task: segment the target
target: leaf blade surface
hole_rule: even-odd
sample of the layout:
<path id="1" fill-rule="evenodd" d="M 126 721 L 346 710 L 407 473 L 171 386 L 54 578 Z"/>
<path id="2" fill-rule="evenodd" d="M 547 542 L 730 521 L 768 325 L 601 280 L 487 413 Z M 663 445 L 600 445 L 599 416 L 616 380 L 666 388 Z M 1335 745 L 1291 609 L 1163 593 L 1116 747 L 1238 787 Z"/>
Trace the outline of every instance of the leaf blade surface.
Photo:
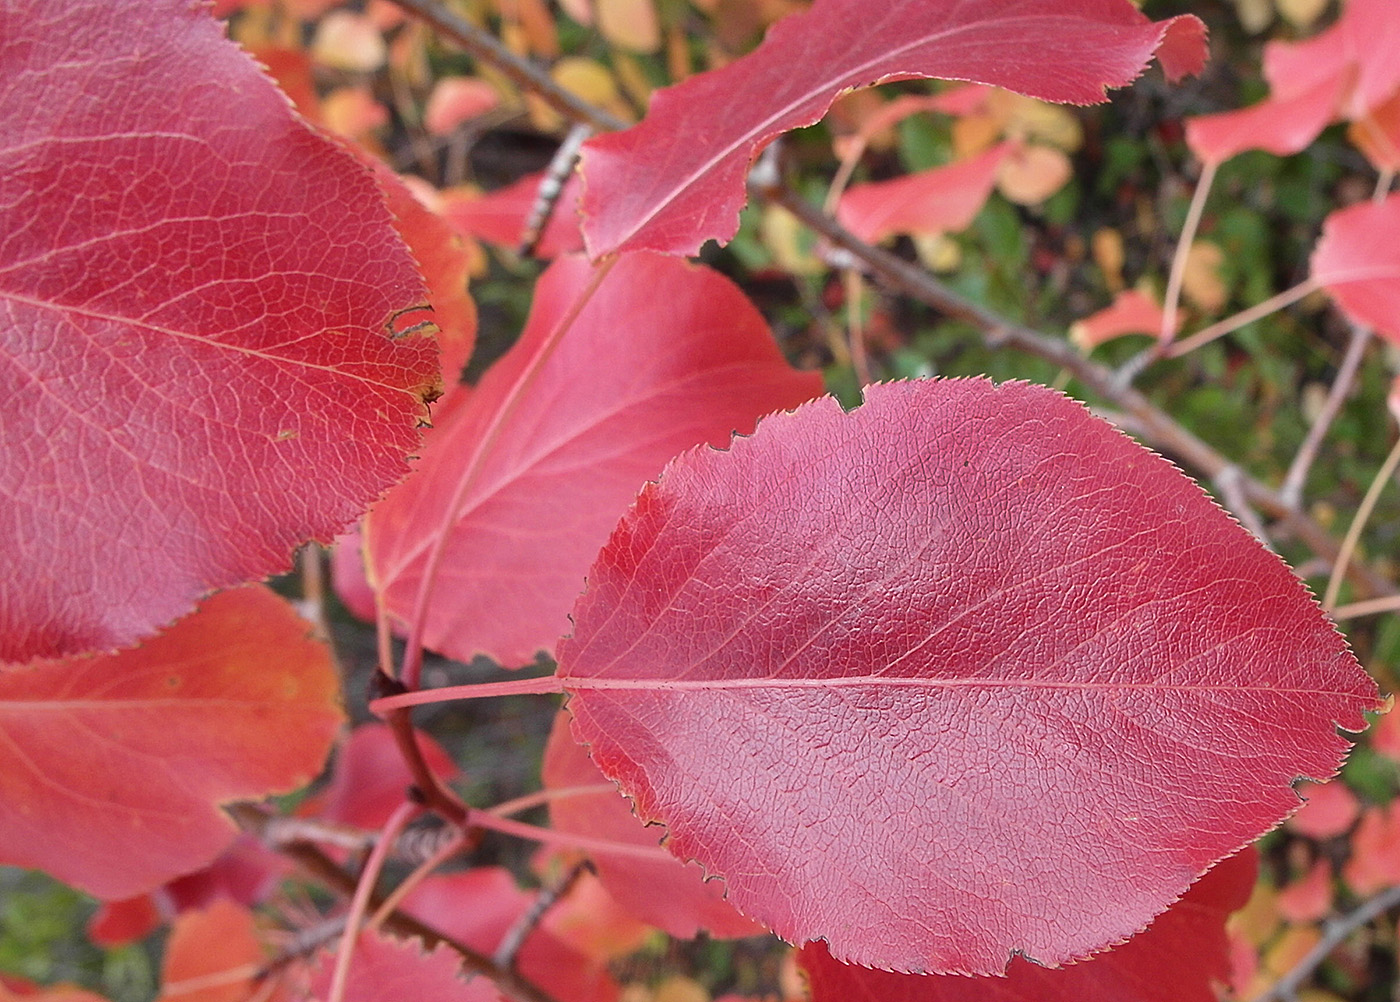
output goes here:
<path id="1" fill-rule="evenodd" d="M 906 972 L 1001 973 L 1012 950 L 1051 965 L 1084 956 L 1138 931 L 1212 864 L 1274 825 L 1300 804 L 1289 783 L 1298 775 L 1334 773 L 1348 746 L 1332 725 L 1361 730 L 1376 689 L 1293 575 L 1172 467 L 1055 392 L 1024 384 L 953 380 L 871 386 L 863 406 L 846 415 L 828 397 L 768 421 L 726 453 L 688 452 L 642 493 L 599 557 L 557 658 L 577 737 L 630 797 L 641 820 L 668 824 L 671 851 L 724 877 L 730 901 L 796 943 L 824 937 L 839 960 Z"/>
<path id="2" fill-rule="evenodd" d="M 425 303 L 422 284 L 368 172 L 305 125 L 258 67 L 229 41 L 205 9 L 175 0 L 122 4 L 22 1 L 0 13 L 0 395 L 13 410 L 0 433 L 0 537 L 16 541 L 0 561 L 0 663 L 124 647 L 185 613 L 207 592 L 287 568 L 292 548 L 309 538 L 329 539 L 402 474 L 438 381 L 433 339 L 403 332 L 425 314 L 399 312 Z"/>
<path id="3" fill-rule="evenodd" d="M 759 49 L 717 71 L 700 74 L 654 95 L 646 120 L 630 129 L 596 138 L 585 144 L 582 163 L 584 235 L 592 257 L 629 248 L 693 255 L 707 238 L 726 241 L 735 234 L 744 197 L 744 176 L 753 155 L 780 133 L 817 122 L 840 93 L 887 80 L 929 76 L 991 84 L 1052 101 L 1086 104 L 1103 100 L 1108 87 L 1122 86 L 1137 77 L 1156 52 L 1171 78 L 1198 71 L 1205 59 L 1204 28 L 1193 16 L 1152 23 L 1128 3 L 1115 0 L 988 0 L 976 4 L 901 0 L 820 0 L 811 10 L 775 24 Z"/>

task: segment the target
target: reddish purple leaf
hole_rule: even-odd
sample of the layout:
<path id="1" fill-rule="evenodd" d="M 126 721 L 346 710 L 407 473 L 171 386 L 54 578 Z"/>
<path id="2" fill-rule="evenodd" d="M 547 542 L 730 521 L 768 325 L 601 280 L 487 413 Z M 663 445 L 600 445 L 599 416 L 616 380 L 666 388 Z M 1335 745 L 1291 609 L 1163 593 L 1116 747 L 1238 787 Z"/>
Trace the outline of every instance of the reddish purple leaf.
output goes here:
<path id="1" fill-rule="evenodd" d="M 0 395 L 10 412 L 0 435 L 0 537 L 10 541 L 0 566 L 0 662 L 126 646 L 182 614 L 209 590 L 287 568 L 291 549 L 308 538 L 328 540 L 401 475 L 438 382 L 432 337 L 395 335 L 423 317 L 424 290 L 372 178 L 350 155 L 311 132 L 256 65 L 228 41 L 202 5 L 181 0 L 131 2 L 16 0 L 0 8 Z"/>
<path id="2" fill-rule="evenodd" d="M 669 826 L 668 848 L 725 878 L 730 902 L 793 942 L 825 938 L 838 959 L 895 970 L 999 974 L 1013 950 L 1048 965 L 1087 955 L 1138 931 L 1210 866 L 1278 823 L 1301 803 L 1290 785 L 1298 775 L 1330 777 L 1350 747 L 1333 724 L 1360 731 L 1377 691 L 1295 576 L 1173 467 L 1058 393 L 1037 386 L 972 379 L 875 385 L 851 414 L 828 397 L 766 421 L 727 452 L 690 451 L 643 491 L 600 555 L 557 656 L 577 739 L 632 799 L 640 819 Z"/>
<path id="3" fill-rule="evenodd" d="M 1400 243 L 1395 236 L 1400 230 L 1400 194 L 1393 194 L 1378 204 L 1368 202 L 1332 213 L 1324 223 L 1323 234 L 1312 256 L 1312 277 L 1323 285 L 1350 319 L 1357 323 L 1374 328 L 1393 342 L 1400 343 Z"/>
<path id="4" fill-rule="evenodd" d="M 124 899 L 207 865 L 235 840 L 237 830 L 217 805 L 296 789 L 319 773 L 341 719 L 338 680 L 325 645 L 308 637 L 309 626 L 286 602 L 261 585 L 214 595 L 199 610 L 139 648 L 110 656 L 38 663 L 0 674 L 0 863 L 39 868 L 100 898 Z"/>
<path id="5" fill-rule="evenodd" d="M 739 937 L 765 934 L 766 929 L 741 915 L 724 901 L 722 880 L 705 881 L 702 869 L 673 860 L 650 862 L 635 857 L 592 852 L 600 880 L 619 905 L 636 918 L 680 938 L 693 938 L 701 929 L 716 937 Z M 634 845 L 659 846 L 663 830 L 645 827 L 632 813 L 630 804 L 599 771 L 570 733 L 567 714 L 561 711 L 557 716 L 544 755 L 542 778 L 547 789 L 605 787 L 601 791 L 551 800 L 550 812 L 552 827 L 573 834 Z"/>
<path id="6" fill-rule="evenodd" d="M 1216 984 L 1228 983 L 1231 971 L 1225 920 L 1248 901 L 1257 875 L 1257 853 L 1250 848 L 1220 863 L 1147 928 L 1120 946 L 1080 963 L 1060 969 L 1046 969 L 1019 957 L 1012 958 L 1005 978 L 971 978 L 955 975 L 915 975 L 876 971 L 837 963 L 821 943 L 809 944 L 798 953 L 798 963 L 809 979 L 810 1002 L 1099 1002 L 1217 1002 Z"/>
<path id="7" fill-rule="evenodd" d="M 1102 101 L 1108 88 L 1126 85 L 1139 75 L 1156 52 L 1170 79 L 1198 71 L 1205 61 L 1204 25 L 1190 15 L 1152 23 L 1125 0 L 982 0 L 976 3 L 932 3 L 926 0 L 818 0 L 810 10 L 776 24 L 758 50 L 716 71 L 701 74 L 655 94 L 645 121 L 631 129 L 599 137 L 586 144 L 583 156 L 585 240 L 594 257 L 622 249 L 648 249 L 693 255 L 707 238 L 726 241 L 735 234 L 744 197 L 744 178 L 753 157 L 779 133 L 817 122 L 841 92 L 889 80 L 934 77 L 992 84 L 1048 100 L 1086 104 Z"/>
<path id="8" fill-rule="evenodd" d="M 439 409 L 415 473 L 371 512 L 366 537 L 373 573 L 390 612 L 400 623 L 409 622 L 433 541 L 445 530 L 449 541 L 432 588 L 425 635 L 428 647 L 465 661 L 480 651 L 511 667 L 526 662 L 568 630 L 567 612 L 582 586 L 586 569 L 639 486 L 675 454 L 698 443 L 725 444 L 733 431 L 748 432 L 762 413 L 794 406 L 820 392 L 820 376 L 794 371 L 785 363 L 760 314 L 733 284 L 712 271 L 658 255 L 640 254 L 621 258 L 552 351 L 551 338 L 589 282 L 592 267 L 578 256 L 559 260 L 539 280 L 533 309 L 522 338 L 470 394 L 456 395 Z"/>

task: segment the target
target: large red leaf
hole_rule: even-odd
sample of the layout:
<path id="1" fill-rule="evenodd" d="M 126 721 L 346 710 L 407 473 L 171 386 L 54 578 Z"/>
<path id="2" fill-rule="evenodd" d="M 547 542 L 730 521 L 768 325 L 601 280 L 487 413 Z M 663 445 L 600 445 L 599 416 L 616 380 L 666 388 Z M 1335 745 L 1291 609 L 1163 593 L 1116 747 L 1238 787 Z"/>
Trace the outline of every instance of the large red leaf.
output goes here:
<path id="1" fill-rule="evenodd" d="M 291 548 L 310 537 L 328 540 L 404 472 L 437 380 L 433 338 L 400 334 L 424 317 L 424 292 L 412 260 L 396 234 L 374 180 L 351 156 L 310 132 L 259 69 L 229 41 L 202 5 L 176 0 L 130 2 L 15 0 L 0 8 L 0 395 L 8 409 L 0 443 L 0 662 L 124 647 L 189 610 L 203 592 L 286 568 Z"/>
<path id="2" fill-rule="evenodd" d="M 1368 202 L 1332 213 L 1324 222 L 1323 233 L 1311 260 L 1312 277 L 1324 286 L 1351 320 L 1374 328 L 1392 341 L 1400 343 L 1400 243 L 1394 236 L 1400 229 L 1400 194 L 1394 194 L 1378 204 Z"/>
<path id="3" fill-rule="evenodd" d="M 393 617 L 408 622 L 431 549 L 442 531 L 450 535 L 432 590 L 425 634 L 428 647 L 464 660 L 481 651 L 512 667 L 526 662 L 568 630 L 567 612 L 583 584 L 585 570 L 637 488 L 675 454 L 701 442 L 724 445 L 733 431 L 747 432 L 763 413 L 796 405 L 821 391 L 819 375 L 794 371 L 785 363 L 760 314 L 732 283 L 707 269 L 653 254 L 622 257 L 551 351 L 551 337 L 590 280 L 591 267 L 578 256 L 559 260 L 540 279 L 532 312 L 519 343 L 491 369 L 470 395 L 457 397 L 440 410 L 415 473 L 371 512 L 366 537 L 373 573 Z"/>
<path id="4" fill-rule="evenodd" d="M 1138 931 L 1208 867 L 1271 827 L 1300 804 L 1290 785 L 1297 775 L 1331 776 L 1349 747 L 1333 724 L 1359 731 L 1377 691 L 1294 575 L 1175 469 L 1069 399 L 1040 386 L 973 379 L 876 385 L 849 415 L 829 397 L 768 420 L 724 454 L 702 449 L 682 455 L 637 500 L 600 555 L 558 655 L 576 736 L 630 797 L 641 820 L 668 824 L 671 851 L 724 877 L 730 902 L 794 942 L 825 937 L 837 959 L 902 971 L 1000 973 L 1013 950 L 1050 965 L 1086 955 Z"/>
<path id="5" fill-rule="evenodd" d="M 912 0 L 818 0 L 810 10 L 776 24 L 759 49 L 717 71 L 698 75 L 654 95 L 646 120 L 633 128 L 590 140 L 583 152 L 585 240 L 594 257 L 621 249 L 650 249 L 692 255 L 706 239 L 728 240 L 736 232 L 748 165 L 761 148 L 782 132 L 817 122 L 841 92 L 887 80 L 936 77 L 992 84 L 1048 100 L 1086 104 L 1103 100 L 1107 88 L 1132 82 L 1156 52 L 1170 78 L 1198 71 L 1205 59 L 1204 28 L 1193 16 L 1152 23 L 1125 0 L 982 0 L 978 3 Z"/>
<path id="6" fill-rule="evenodd" d="M 600 880 L 618 904 L 635 917 L 680 938 L 693 938 L 701 929 L 716 937 L 739 937 L 765 934 L 766 929 L 740 914 L 724 901 L 722 880 L 705 881 L 701 868 L 672 859 L 653 863 L 636 857 L 592 852 Z M 659 846 L 662 830 L 645 827 L 632 813 L 629 802 L 618 793 L 569 734 L 568 715 L 562 710 L 557 716 L 544 753 L 542 776 L 545 787 L 556 790 L 604 786 L 602 791 L 553 799 L 550 805 L 551 825 L 562 832 L 633 845 Z"/>
<path id="7" fill-rule="evenodd" d="M 1017 956 L 1011 960 L 1005 979 L 969 978 L 956 975 L 915 975 L 885 972 L 839 964 L 820 942 L 806 946 L 798 953 L 798 963 L 808 977 L 812 1002 L 1048 1002 L 1217 1002 L 1216 984 L 1228 983 L 1231 971 L 1225 919 L 1249 900 L 1257 872 L 1257 852 L 1248 849 L 1216 866 L 1190 889 L 1186 895 L 1125 944 L 1083 962 L 1060 969 L 1046 969 Z"/>
<path id="8" fill-rule="evenodd" d="M 142 647 L 107 656 L 42 662 L 0 674 L 0 862 L 42 869 L 97 896 L 111 899 L 131 897 L 210 863 L 236 837 L 236 829 L 217 804 L 292 790 L 311 780 L 323 764 L 340 721 L 337 678 L 325 645 L 308 637 L 309 627 L 286 602 L 261 585 L 214 595 L 202 608 Z"/>

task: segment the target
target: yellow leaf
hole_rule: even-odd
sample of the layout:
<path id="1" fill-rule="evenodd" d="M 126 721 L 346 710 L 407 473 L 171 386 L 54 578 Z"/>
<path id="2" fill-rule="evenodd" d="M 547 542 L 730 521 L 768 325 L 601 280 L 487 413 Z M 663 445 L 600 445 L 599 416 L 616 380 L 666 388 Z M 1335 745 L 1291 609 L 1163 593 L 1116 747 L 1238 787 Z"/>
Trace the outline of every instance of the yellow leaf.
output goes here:
<path id="1" fill-rule="evenodd" d="M 1106 285 L 1110 291 L 1117 292 L 1125 287 L 1122 271 L 1126 256 L 1124 238 L 1119 230 L 1112 228 L 1101 228 L 1094 233 L 1091 239 L 1091 254 L 1102 274 Z"/>
<path id="2" fill-rule="evenodd" d="M 358 72 L 373 72 L 384 64 L 387 54 L 387 48 L 383 36 L 373 22 L 363 15 L 343 10 L 336 10 L 327 15 L 318 25 L 311 49 L 312 56 L 319 64 L 337 69 Z"/>
<path id="3" fill-rule="evenodd" d="M 1002 163 L 998 171 L 997 188 L 1008 200 L 1021 205 L 1037 205 L 1061 189 L 1072 176 L 1072 165 L 1064 153 L 1049 146 L 1027 145 L 1011 153 Z"/>
<path id="4" fill-rule="evenodd" d="M 600 33 L 612 44 L 620 48 L 638 52 L 649 53 L 657 51 L 661 47 L 662 35 L 654 0 L 597 0 L 597 22 Z"/>
<path id="5" fill-rule="evenodd" d="M 1224 252 L 1219 246 L 1208 241 L 1197 241 L 1192 246 L 1188 254 L 1182 282 L 1182 290 L 1187 299 L 1205 314 L 1214 314 L 1220 311 L 1228 300 L 1228 290 L 1219 272 L 1224 261 Z"/>
<path id="6" fill-rule="evenodd" d="M 1327 8 L 1327 0 L 1275 0 L 1275 4 L 1280 15 L 1292 25 L 1301 29 L 1310 29 Z"/>

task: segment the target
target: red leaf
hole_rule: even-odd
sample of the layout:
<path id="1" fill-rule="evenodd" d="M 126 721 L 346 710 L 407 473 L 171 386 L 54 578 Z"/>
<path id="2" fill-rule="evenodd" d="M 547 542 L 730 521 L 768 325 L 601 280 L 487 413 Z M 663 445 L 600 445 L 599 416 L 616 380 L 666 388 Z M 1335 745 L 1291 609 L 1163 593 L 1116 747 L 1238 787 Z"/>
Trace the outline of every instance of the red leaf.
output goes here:
<path id="1" fill-rule="evenodd" d="M 214 595 L 202 608 L 141 648 L 103 657 L 43 662 L 0 674 L 0 863 L 40 868 L 103 899 L 127 898 L 206 865 L 234 840 L 237 831 L 216 805 L 296 789 L 318 773 L 341 719 L 336 675 L 324 645 L 308 637 L 308 626 L 287 603 L 260 585 Z"/>
<path id="2" fill-rule="evenodd" d="M 583 153 L 585 239 L 593 257 L 624 249 L 648 249 L 692 255 L 708 237 L 726 242 L 737 230 L 746 173 L 753 157 L 779 133 L 817 122 L 841 92 L 893 79 L 940 77 L 1001 86 L 1047 100 L 1086 104 L 1103 100 L 1107 89 L 1132 82 L 1156 52 L 1171 79 L 1198 71 L 1205 59 L 1204 26 L 1192 16 L 1152 23 L 1125 0 L 983 0 L 977 3 L 930 3 L 925 0 L 819 0 L 810 10 L 775 24 L 759 49 L 719 70 L 698 75 L 655 94 L 646 119 L 636 127 L 590 140 Z"/>
<path id="3" fill-rule="evenodd" d="M 690 451 L 643 491 L 595 563 L 558 658 L 575 730 L 600 768 L 634 799 L 639 818 L 668 825 L 671 851 L 725 877 L 730 902 L 794 942 L 825 938 L 838 959 L 903 971 L 1000 973 L 1013 949 L 1048 965 L 1087 955 L 1139 930 L 1209 866 L 1276 824 L 1300 804 L 1290 785 L 1298 775 L 1331 776 L 1348 748 L 1333 724 L 1360 731 L 1377 691 L 1295 576 L 1176 469 L 1066 398 L 1040 386 L 971 379 L 875 385 L 852 414 L 828 397 L 767 421 L 728 452 Z"/>
<path id="4" fill-rule="evenodd" d="M 1324 221 L 1323 234 L 1313 254 L 1311 265 L 1313 277 L 1325 287 L 1350 320 L 1373 328 L 1394 342 L 1400 343 L 1400 243 L 1394 236 L 1400 229 L 1400 194 L 1394 194 L 1378 204 L 1367 202 L 1334 212 Z"/>
<path id="5" fill-rule="evenodd" d="M 106 998 L 70 985 L 58 985 L 45 988 L 32 987 L 21 979 L 5 975 L 0 975 L 0 1002 L 109 1002 Z"/>
<path id="6" fill-rule="evenodd" d="M 86 931 L 89 938 L 95 944 L 108 948 L 124 945 L 143 938 L 161 926 L 166 918 L 160 911 L 153 897 L 147 893 L 118 901 L 103 903 L 88 922 Z"/>
<path id="7" fill-rule="evenodd" d="M 1327 77 L 1306 90 L 1287 97 L 1272 97 L 1247 108 L 1188 119 L 1186 123 L 1186 140 L 1192 151 L 1205 163 L 1219 164 L 1246 150 L 1260 149 L 1281 156 L 1297 153 L 1312 143 L 1333 118 L 1343 91 L 1344 77 Z"/>
<path id="8" fill-rule="evenodd" d="M 537 202 L 539 188 L 546 175 L 542 172 L 524 177 L 505 188 L 472 198 L 456 194 L 446 194 L 443 216 L 462 232 L 491 244 L 513 250 L 521 245 L 525 227 Z M 583 249 L 583 241 L 577 218 L 580 183 L 576 173 L 569 176 L 535 249 L 536 256 L 548 259 Z"/>
<path id="9" fill-rule="evenodd" d="M 378 829 L 384 826 L 395 809 L 405 801 L 409 789 L 415 781 L 388 726 L 377 723 L 367 723 L 356 728 L 342 746 L 336 758 L 330 783 L 322 796 L 318 814 L 329 819 L 367 829 Z M 425 761 L 434 774 L 446 782 L 456 778 L 458 770 L 450 755 L 428 734 L 415 732 Z"/>
<path id="10" fill-rule="evenodd" d="M 798 953 L 798 963 L 808 976 L 812 1002 L 1094 1002 L 1216 1002 L 1214 983 L 1227 983 L 1232 969 L 1224 921 L 1248 900 L 1256 876 L 1257 854 L 1251 849 L 1219 864 L 1140 934 L 1108 952 L 1063 969 L 1044 969 L 1019 956 L 1012 959 L 1005 979 L 970 978 L 954 975 L 916 975 L 891 973 L 844 965 L 834 961 L 822 943 L 808 945 Z"/>
<path id="11" fill-rule="evenodd" d="M 405 898 L 405 910 L 444 934 L 487 955 L 494 954 L 506 934 L 536 899 L 518 888 L 509 872 L 495 867 L 480 867 L 462 873 L 426 879 Z M 602 964 L 593 962 L 543 929 L 536 929 L 525 941 L 517 957 L 521 974 L 547 991 L 570 1002 L 613 1002 L 619 989 Z"/>
<path id="12" fill-rule="evenodd" d="M 0 662 L 125 647 L 187 611 L 204 592 L 287 568 L 292 547 L 309 538 L 330 539 L 402 473 L 437 380 L 432 338 L 393 336 L 409 324 L 396 312 L 423 303 L 423 289 L 371 178 L 349 155 L 310 132 L 254 63 L 227 40 L 202 5 L 177 0 L 138 2 L 17 0 L 5 6 L 0 54 L 0 393 L 10 412 L 0 438 L 0 537 L 10 541 L 0 582 Z"/>
<path id="13" fill-rule="evenodd" d="M 579 257 L 559 260 L 540 279 L 532 312 L 520 342 L 488 372 L 470 396 L 440 407 L 415 474 L 372 511 L 366 536 L 375 579 L 394 618 L 409 622 L 429 551 L 442 530 L 450 532 L 427 615 L 426 644 L 451 657 L 467 660 L 480 651 L 507 665 L 524 664 L 568 629 L 567 612 L 582 586 L 588 565 L 640 484 L 658 473 L 668 458 L 698 443 L 725 444 L 734 430 L 749 431 L 760 414 L 797 404 L 821 391 L 819 375 L 794 371 L 785 363 L 759 313 L 736 287 L 713 271 L 660 256 L 641 253 L 620 259 L 550 354 L 549 340 L 590 280 L 591 267 Z"/>
<path id="14" fill-rule="evenodd" d="M 836 212 L 838 221 L 861 239 L 874 243 L 896 234 L 957 232 L 969 226 L 989 197 L 996 181 L 998 167 L 1013 149 L 1013 144 L 1002 143 L 979 155 L 945 166 L 889 180 L 853 186 L 841 198 Z"/>
<path id="15" fill-rule="evenodd" d="M 693 938 L 702 929 L 717 937 L 738 937 L 764 934 L 767 930 L 736 912 L 723 898 L 723 881 L 704 881 L 701 868 L 675 860 L 652 863 L 632 857 L 592 853 L 601 882 L 618 903 L 630 914 L 679 938 Z M 607 786 L 607 791 L 551 800 L 550 813 L 553 828 L 573 834 L 636 845 L 659 846 L 663 830 L 644 827 L 632 813 L 629 803 L 596 768 L 585 750 L 570 736 L 567 715 L 562 711 L 556 718 L 545 752 L 542 772 L 546 789 Z"/>
<path id="16" fill-rule="evenodd" d="M 501 997 L 491 982 L 484 978 L 462 973 L 461 956 L 442 944 L 431 951 L 424 951 L 420 944 L 399 940 L 365 931 L 357 941 L 348 975 L 343 1002 L 406 1002 L 410 1000 L 431 1000 L 435 1002 L 497 1002 Z M 320 964 L 312 977 L 312 986 L 317 998 L 328 998 L 334 967 L 334 955 L 323 951 Z"/>

